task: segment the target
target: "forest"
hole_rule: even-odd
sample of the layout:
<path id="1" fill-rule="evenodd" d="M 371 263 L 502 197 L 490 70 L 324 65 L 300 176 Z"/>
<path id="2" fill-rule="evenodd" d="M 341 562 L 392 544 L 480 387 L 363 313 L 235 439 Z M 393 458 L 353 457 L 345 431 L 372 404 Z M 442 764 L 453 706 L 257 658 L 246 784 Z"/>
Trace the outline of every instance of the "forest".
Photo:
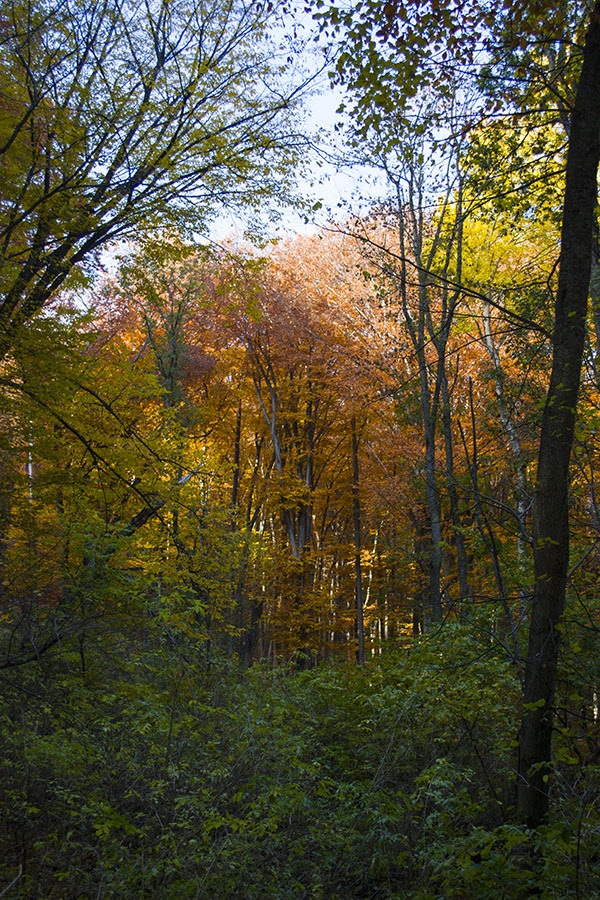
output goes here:
<path id="1" fill-rule="evenodd" d="M 84 0 L 0 0 L 0 899 L 27 900 L 596 900 L 600 891 L 600 414 L 600 222 L 596 187 L 600 150 L 600 3 L 595 0 L 450 0 Z M 371 172 L 371 184 L 331 210 L 318 171 Z M 332 87 L 342 99 L 329 133 L 311 123 L 310 111 Z M 228 215 L 245 231 L 223 230 Z"/>

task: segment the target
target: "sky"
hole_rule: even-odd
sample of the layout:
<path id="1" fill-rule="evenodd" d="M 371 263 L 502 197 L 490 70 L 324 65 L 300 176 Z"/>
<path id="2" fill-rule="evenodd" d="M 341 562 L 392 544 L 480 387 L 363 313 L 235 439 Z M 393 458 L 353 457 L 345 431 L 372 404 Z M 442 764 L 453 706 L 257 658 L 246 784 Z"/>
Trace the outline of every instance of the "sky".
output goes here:
<path id="1" fill-rule="evenodd" d="M 299 179 L 299 194 L 310 197 L 312 204 L 321 204 L 312 214 L 305 216 L 291 209 L 282 209 L 279 221 L 268 226 L 277 238 L 296 233 L 304 234 L 314 232 L 336 220 L 345 219 L 348 215 L 365 211 L 386 192 L 384 182 L 375 170 L 343 159 L 349 156 L 340 129 L 344 124 L 343 115 L 338 112 L 345 93 L 338 87 L 331 86 L 326 67 L 315 79 L 303 103 L 306 131 L 314 136 L 314 150 L 308 162 L 306 177 Z M 298 68 L 298 77 L 310 70 L 316 71 L 323 66 L 323 56 L 310 37 L 315 34 L 313 22 L 305 19 L 303 26 L 307 31 L 302 39 L 311 48 L 306 54 L 306 61 Z M 225 213 L 215 220 L 211 234 L 216 239 L 232 234 L 241 238 L 245 230 L 244 219 Z"/>

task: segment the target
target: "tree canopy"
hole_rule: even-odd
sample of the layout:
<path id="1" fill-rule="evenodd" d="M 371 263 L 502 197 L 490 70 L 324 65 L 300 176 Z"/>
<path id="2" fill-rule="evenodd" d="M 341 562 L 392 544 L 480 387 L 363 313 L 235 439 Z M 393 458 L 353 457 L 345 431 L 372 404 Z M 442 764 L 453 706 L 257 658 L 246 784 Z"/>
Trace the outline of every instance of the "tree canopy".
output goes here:
<path id="1" fill-rule="evenodd" d="M 0 267 L 2 347 L 9 347 L 20 325 L 31 318 L 99 250 L 136 227 L 151 228 L 168 224 L 201 232 L 220 206 L 249 206 L 289 196 L 288 187 L 300 142 L 291 114 L 299 87 L 286 84 L 275 46 L 269 48 L 268 29 L 274 14 L 271 5 L 237 0 L 191 6 L 184 2 L 63 2 L 44 5 L 17 0 L 1 4 L 0 17 L 2 128 L 0 145 L 2 226 Z"/>

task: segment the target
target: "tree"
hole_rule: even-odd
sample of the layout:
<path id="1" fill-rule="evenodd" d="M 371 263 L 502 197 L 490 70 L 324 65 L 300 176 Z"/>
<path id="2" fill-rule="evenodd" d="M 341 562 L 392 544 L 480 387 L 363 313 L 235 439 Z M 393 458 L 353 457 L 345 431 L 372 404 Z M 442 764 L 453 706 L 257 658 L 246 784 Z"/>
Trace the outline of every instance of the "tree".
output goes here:
<path id="1" fill-rule="evenodd" d="M 440 493 L 438 484 L 437 433 L 443 429 L 448 488 L 452 514 L 459 580 L 460 600 L 469 597 L 467 566 L 453 475 L 453 450 L 450 423 L 450 406 L 448 364 L 448 347 L 457 306 L 461 300 L 462 248 L 465 213 L 463 202 L 463 175 L 460 162 L 460 144 L 452 142 L 440 160 L 431 150 L 431 141 L 424 138 L 420 127 L 400 140 L 397 148 L 382 148 L 379 163 L 386 174 L 393 196 L 388 217 L 397 226 L 398 236 L 390 239 L 389 228 L 384 229 L 384 238 L 391 246 L 372 247 L 383 279 L 382 289 L 390 294 L 392 307 L 397 305 L 397 315 L 404 322 L 408 343 L 407 353 L 415 360 L 419 392 L 421 425 L 424 441 L 424 468 L 425 500 L 431 538 L 428 559 L 429 596 L 425 603 L 434 621 L 442 621 L 442 522 Z M 438 190 L 437 207 L 432 211 L 428 187 L 433 180 Z M 419 120 L 422 124 L 428 117 L 429 107 L 426 103 Z M 367 234 L 364 241 L 367 254 L 370 242 Z M 451 269 L 455 285 L 448 284 Z"/>
<path id="2" fill-rule="evenodd" d="M 299 139 L 292 126 L 292 111 L 299 92 L 283 84 L 276 48 L 267 49 L 267 32 L 276 14 L 272 4 L 232 0 L 198 5 L 162 0 L 65 0 L 41 6 L 31 0 L 4 0 L 0 6 L 0 111 L 0 169 L 3 175 L 0 196 L 0 351 L 3 355 L 14 342 L 18 330 L 107 243 L 131 233 L 135 227 L 150 228 L 174 222 L 198 233 L 220 206 L 255 205 L 267 198 L 288 196 L 288 174 L 297 162 Z"/>
<path id="3" fill-rule="evenodd" d="M 573 4 L 568 10 L 546 2 L 532 7 L 518 3 L 468 4 L 461 8 L 459 25 L 455 8 L 441 7 L 433 0 L 393 0 L 384 4 L 371 0 L 358 9 L 333 6 L 316 14 L 338 30 L 345 29 L 342 52 L 338 59 L 338 77 L 354 91 L 355 111 L 365 136 L 395 108 L 400 108 L 410 126 L 410 99 L 425 85 L 447 98 L 454 90 L 454 69 L 457 63 L 475 80 L 481 76 L 494 86 L 479 97 L 462 127 L 468 128 L 491 112 L 536 112 L 545 107 L 541 123 L 560 117 L 568 126 L 568 149 L 562 218 L 561 247 L 553 338 L 553 364 L 543 417 L 539 451 L 534 522 L 534 558 L 535 580 L 525 679 L 525 709 L 520 734 L 518 805 L 520 815 L 532 828 L 541 825 L 548 808 L 548 780 L 560 623 L 564 609 L 569 559 L 569 471 L 584 344 L 593 241 L 600 126 L 600 5 L 590 7 Z M 484 70 L 480 63 L 482 49 L 488 56 Z M 574 102 L 569 90 L 577 83 Z"/>
<path id="4" fill-rule="evenodd" d="M 569 562 L 569 473 L 585 339 L 597 195 L 597 172 L 600 155 L 600 5 L 596 4 L 590 16 L 585 39 L 581 72 L 571 118 L 561 236 L 561 249 L 553 337 L 553 363 L 542 423 L 538 464 L 534 524 L 534 554 L 535 582 L 525 678 L 525 714 L 521 725 L 518 795 L 519 810 L 531 826 L 539 825 L 548 810 L 547 763 L 550 758 L 560 622 L 564 610 Z"/>
<path id="5" fill-rule="evenodd" d="M 102 355 L 90 332 L 91 318 L 63 308 L 56 316 L 47 315 L 33 323 L 2 367 L 1 387 L 3 493 L 6 500 L 2 524 L 3 563 L 0 575 L 2 586 L 0 667 L 9 668 L 38 660 L 49 650 L 60 652 L 77 643 L 83 666 L 87 634 L 97 626 L 98 620 L 132 611 L 137 604 L 137 590 L 120 555 L 136 527 L 127 527 L 140 508 L 157 510 L 156 467 L 162 451 L 154 436 L 139 426 L 139 403 L 152 405 L 158 393 L 149 375 L 127 365 L 128 348 Z"/>

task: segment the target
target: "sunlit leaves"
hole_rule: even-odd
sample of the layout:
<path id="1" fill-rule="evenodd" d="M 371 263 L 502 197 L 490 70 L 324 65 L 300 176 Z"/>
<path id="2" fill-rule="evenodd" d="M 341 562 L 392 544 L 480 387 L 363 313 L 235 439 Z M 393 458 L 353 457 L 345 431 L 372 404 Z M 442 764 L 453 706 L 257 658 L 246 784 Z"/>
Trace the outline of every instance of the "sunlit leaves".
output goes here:
<path id="1" fill-rule="evenodd" d="M 29 3 L 7 1 L 2 7 L 2 118 L 0 152 L 3 175 L 0 280 L 3 296 L 0 319 L 7 348 L 17 327 L 31 318 L 83 263 L 89 262 L 96 250 L 140 225 L 148 230 L 168 222 L 202 231 L 219 207 L 256 207 L 268 198 L 288 196 L 289 176 L 299 141 L 292 124 L 294 89 L 282 83 L 273 44 L 267 52 L 266 26 L 274 12 L 259 4 L 204 4 L 194 8 L 183 2 L 140 6 L 128 2 L 51 4 L 43 13 Z"/>

